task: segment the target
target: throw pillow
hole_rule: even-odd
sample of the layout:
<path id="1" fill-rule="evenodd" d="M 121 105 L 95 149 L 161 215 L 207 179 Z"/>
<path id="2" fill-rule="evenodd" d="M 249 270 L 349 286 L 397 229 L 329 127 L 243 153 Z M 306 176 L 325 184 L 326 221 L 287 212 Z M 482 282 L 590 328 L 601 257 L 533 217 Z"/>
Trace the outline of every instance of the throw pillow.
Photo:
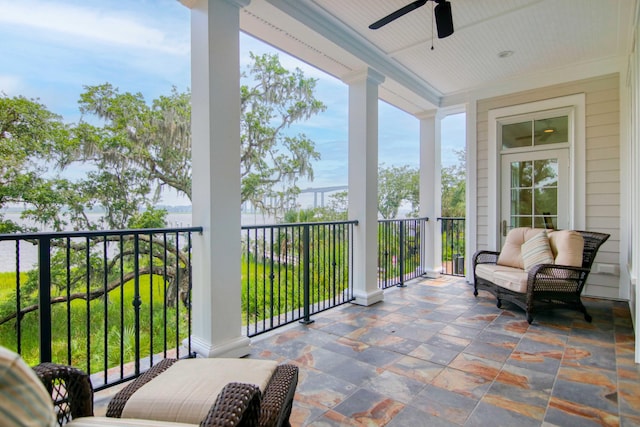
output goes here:
<path id="1" fill-rule="evenodd" d="M 57 425 L 56 415 L 53 408 L 51 397 L 46 389 L 35 373 L 33 372 L 19 355 L 0 345 L 0 397 L 0 420 L 0 425 L 5 426 L 53 427 Z"/>
<path id="2" fill-rule="evenodd" d="M 529 271 L 534 266 L 540 264 L 554 264 L 554 257 L 549 244 L 549 240 L 546 232 L 542 231 L 523 243 L 521 247 L 521 253 L 525 271 Z"/>

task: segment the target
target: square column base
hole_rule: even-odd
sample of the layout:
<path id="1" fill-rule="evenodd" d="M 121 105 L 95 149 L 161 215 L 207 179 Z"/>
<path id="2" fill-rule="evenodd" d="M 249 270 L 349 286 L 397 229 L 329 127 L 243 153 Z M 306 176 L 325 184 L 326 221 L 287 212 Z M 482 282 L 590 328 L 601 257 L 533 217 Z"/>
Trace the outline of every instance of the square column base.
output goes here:
<path id="1" fill-rule="evenodd" d="M 384 300 L 384 292 L 379 289 L 374 290 L 376 291 L 368 292 L 354 291 L 355 300 L 351 302 L 358 305 L 369 306 Z"/>
<path id="2" fill-rule="evenodd" d="M 424 271 L 423 276 L 431 279 L 435 279 L 441 277 L 441 272 L 439 271 L 429 269 Z"/>
<path id="3" fill-rule="evenodd" d="M 199 355 L 197 356 L 208 358 L 219 357 L 238 358 L 250 354 L 251 341 L 249 338 L 242 336 L 235 338 L 220 345 L 214 345 L 196 336 L 191 336 L 191 349 Z"/>

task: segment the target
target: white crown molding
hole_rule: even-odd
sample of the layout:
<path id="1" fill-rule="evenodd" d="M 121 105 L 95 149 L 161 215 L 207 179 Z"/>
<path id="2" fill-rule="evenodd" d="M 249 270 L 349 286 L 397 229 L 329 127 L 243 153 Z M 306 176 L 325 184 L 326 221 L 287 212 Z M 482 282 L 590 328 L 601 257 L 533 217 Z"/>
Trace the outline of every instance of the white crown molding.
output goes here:
<path id="1" fill-rule="evenodd" d="M 371 68 L 367 68 L 367 69 L 354 72 L 347 75 L 342 78 L 342 80 L 345 84 L 349 84 L 359 82 L 366 80 L 378 85 L 382 84 L 385 80 L 385 76 L 382 74 Z"/>
<path id="2" fill-rule="evenodd" d="M 223 0 L 230 4 L 238 6 L 238 8 L 242 8 L 247 6 L 250 4 L 251 0 Z M 195 6 L 200 0 L 176 0 L 179 2 L 189 9 L 193 9 Z"/>
<path id="3" fill-rule="evenodd" d="M 308 0 L 264 0 L 269 3 L 357 57 L 388 78 L 394 80 L 408 88 L 434 105 L 440 105 L 442 93 L 407 69 L 391 59 L 378 48 L 366 40 L 347 26 L 338 24 L 334 17 Z"/>
<path id="4" fill-rule="evenodd" d="M 557 84 L 565 83 L 615 73 L 621 73 L 626 69 L 627 63 L 626 57 L 615 57 L 604 60 L 575 64 L 568 67 L 558 68 L 516 77 L 508 80 L 503 80 L 459 93 L 448 94 L 442 97 L 441 106 L 453 106 L 463 104 L 472 99 L 485 99 Z"/>

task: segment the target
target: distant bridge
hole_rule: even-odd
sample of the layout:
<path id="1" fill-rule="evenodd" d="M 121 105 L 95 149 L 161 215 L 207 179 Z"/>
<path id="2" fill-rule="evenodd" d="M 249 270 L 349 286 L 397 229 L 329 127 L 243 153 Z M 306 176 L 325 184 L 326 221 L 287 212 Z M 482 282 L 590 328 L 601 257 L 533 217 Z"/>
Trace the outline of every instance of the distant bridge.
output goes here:
<path id="1" fill-rule="evenodd" d="M 314 208 L 318 208 L 318 194 L 322 195 L 321 196 L 320 206 L 324 208 L 324 199 L 325 193 L 329 193 L 337 191 L 345 190 L 349 189 L 347 185 L 343 185 L 341 186 L 334 186 L 324 187 L 308 188 L 300 191 L 300 193 L 314 193 Z"/>
<path id="2" fill-rule="evenodd" d="M 314 193 L 314 208 L 318 208 L 318 195 L 320 195 L 320 207 L 324 207 L 325 203 L 325 193 L 330 193 L 344 190 L 348 190 L 348 185 L 342 185 L 338 186 L 333 186 L 309 188 L 301 190 L 300 193 Z M 250 202 L 245 202 L 242 206 L 242 213 L 251 213 L 255 211 L 255 207 L 252 206 Z M 272 205 L 275 203 L 275 199 L 273 200 L 265 200 L 265 205 Z"/>

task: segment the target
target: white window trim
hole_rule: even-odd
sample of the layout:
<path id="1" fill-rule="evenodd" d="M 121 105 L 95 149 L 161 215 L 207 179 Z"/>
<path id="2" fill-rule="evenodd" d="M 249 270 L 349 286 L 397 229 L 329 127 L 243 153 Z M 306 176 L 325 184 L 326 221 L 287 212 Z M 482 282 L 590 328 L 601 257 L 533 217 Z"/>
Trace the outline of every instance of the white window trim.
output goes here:
<path id="1" fill-rule="evenodd" d="M 499 150 L 497 138 L 499 124 L 502 118 L 526 114 L 534 114 L 541 111 L 565 108 L 570 108 L 573 112 L 573 118 L 569 132 L 573 135 L 570 151 L 570 174 L 569 191 L 572 196 L 569 208 L 569 219 L 570 227 L 574 229 L 584 229 L 586 225 L 586 157 L 585 126 L 586 122 L 585 111 L 585 93 L 578 94 L 489 110 L 488 116 L 488 244 L 491 249 L 499 250 L 500 244 L 499 228 L 500 214 L 500 170 L 499 166 L 501 147 Z"/>

